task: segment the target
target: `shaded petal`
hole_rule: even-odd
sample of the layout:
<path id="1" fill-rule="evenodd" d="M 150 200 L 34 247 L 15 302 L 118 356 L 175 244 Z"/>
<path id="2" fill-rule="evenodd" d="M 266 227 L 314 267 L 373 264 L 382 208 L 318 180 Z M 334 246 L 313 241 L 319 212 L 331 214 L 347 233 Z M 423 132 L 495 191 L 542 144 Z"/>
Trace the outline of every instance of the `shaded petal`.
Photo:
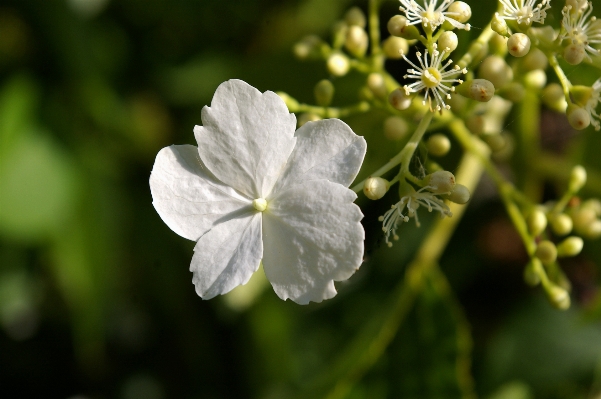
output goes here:
<path id="1" fill-rule="evenodd" d="M 164 147 L 157 155 L 150 178 L 150 186 L 154 206 L 162 219 L 174 232 L 187 239 L 196 240 L 210 229 L 215 221 L 229 213 L 252 206 L 252 201 L 242 196 L 229 187 L 220 182 L 201 165 L 196 146 L 187 145 Z"/>
<path id="2" fill-rule="evenodd" d="M 203 126 L 195 126 L 194 131 L 199 147 L 200 157 L 209 170 L 221 181 L 253 198 L 266 197 L 272 189 L 294 147 L 295 141 L 294 135 L 296 120 L 294 114 L 290 114 L 283 100 L 273 92 L 268 91 L 263 94 L 253 87 L 240 80 L 230 80 L 218 86 L 211 103 L 211 107 L 204 107 L 202 111 Z"/>
<path id="3" fill-rule="evenodd" d="M 263 264 L 266 275 L 278 296 L 284 300 L 289 298 L 300 304 L 306 304 L 310 301 L 320 302 L 336 295 L 333 280 L 339 281 L 348 279 L 359 267 L 362 261 L 364 246 L 364 231 L 360 221 L 363 216 L 359 208 L 352 202 L 357 198 L 355 193 L 339 184 L 324 180 L 315 180 L 300 183 L 282 192 L 268 204 L 267 210 L 263 213 L 263 235 L 264 249 Z"/>
<path id="4" fill-rule="evenodd" d="M 339 119 L 327 119 L 304 124 L 296 133 L 297 142 L 286 166 L 271 195 L 275 196 L 278 192 L 302 181 L 318 179 L 325 179 L 348 187 L 354 180 L 362 164 L 366 151 L 367 146 L 363 137 L 356 135 L 348 125 Z"/>
<path id="5" fill-rule="evenodd" d="M 205 299 L 210 299 L 218 295 L 227 293 L 236 287 L 247 283 L 253 273 L 258 269 L 263 252 L 263 247 L 261 235 L 261 213 L 254 211 L 218 224 L 199 239 L 195 247 L 190 269 L 193 273 L 193 281 L 198 295 Z"/>

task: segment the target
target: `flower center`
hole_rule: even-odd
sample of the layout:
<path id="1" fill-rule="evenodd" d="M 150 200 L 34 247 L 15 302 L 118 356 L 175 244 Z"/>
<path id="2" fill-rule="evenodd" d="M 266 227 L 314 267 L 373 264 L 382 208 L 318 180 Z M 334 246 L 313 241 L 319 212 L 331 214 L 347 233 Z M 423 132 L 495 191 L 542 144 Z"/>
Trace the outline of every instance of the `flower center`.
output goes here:
<path id="1" fill-rule="evenodd" d="M 523 6 L 516 14 L 516 18 L 518 23 L 521 24 L 525 23 L 528 24 L 530 23 L 530 19 L 534 16 L 533 13 L 532 7 L 528 6 Z"/>
<path id="2" fill-rule="evenodd" d="M 265 211 L 267 207 L 267 201 L 263 198 L 258 198 L 253 200 L 252 204 L 255 209 L 261 212 Z"/>
<path id="3" fill-rule="evenodd" d="M 437 69 L 433 67 L 428 67 L 430 68 L 425 69 L 422 74 L 421 80 L 425 86 L 429 88 L 433 88 L 439 85 L 440 81 L 442 78 L 441 74 Z"/>

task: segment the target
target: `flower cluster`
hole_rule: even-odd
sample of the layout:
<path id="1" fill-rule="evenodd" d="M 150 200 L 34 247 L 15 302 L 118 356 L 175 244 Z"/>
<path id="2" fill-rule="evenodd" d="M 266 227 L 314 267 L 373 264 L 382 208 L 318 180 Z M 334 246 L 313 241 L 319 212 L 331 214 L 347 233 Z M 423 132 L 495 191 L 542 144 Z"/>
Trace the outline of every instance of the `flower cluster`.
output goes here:
<path id="1" fill-rule="evenodd" d="M 565 6 L 562 11 L 563 16 L 562 21 L 563 32 L 560 36 L 560 40 L 569 39 L 571 43 L 583 48 L 586 52 L 587 59 L 590 59 L 589 53 L 593 55 L 597 55 L 601 52 L 592 46 L 593 45 L 601 43 L 601 21 L 597 21 L 596 17 L 591 15 L 593 8 L 592 3 L 585 3 L 584 9 L 578 10 L 574 10 L 571 5 Z"/>
<path id="2" fill-rule="evenodd" d="M 543 24 L 547 15 L 545 11 L 551 8 L 550 4 L 550 0 L 544 0 L 540 3 L 536 4 L 538 0 L 499 0 L 503 7 L 503 13 L 499 16 L 506 20 L 514 20 L 521 25 L 530 25 L 534 22 Z"/>
<path id="3" fill-rule="evenodd" d="M 460 11 L 449 10 L 449 8 L 454 2 L 454 0 L 443 0 L 442 4 L 437 7 L 438 0 L 424 0 L 424 6 L 420 5 L 414 0 L 400 0 L 401 3 L 400 10 L 404 12 L 408 21 L 408 25 L 422 24 L 424 28 L 428 28 L 434 30 L 440 26 L 445 22 L 449 22 L 454 27 L 460 29 L 470 30 L 470 24 L 461 23 L 462 15 Z"/>

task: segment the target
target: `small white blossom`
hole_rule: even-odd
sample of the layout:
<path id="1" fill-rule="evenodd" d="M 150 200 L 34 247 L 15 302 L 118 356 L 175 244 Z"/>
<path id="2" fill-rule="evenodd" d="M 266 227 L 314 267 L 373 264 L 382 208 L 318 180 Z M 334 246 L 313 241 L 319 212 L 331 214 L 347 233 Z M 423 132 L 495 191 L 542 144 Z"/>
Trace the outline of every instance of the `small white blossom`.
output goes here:
<path id="1" fill-rule="evenodd" d="M 544 0 L 540 3 L 536 4 L 538 0 L 499 0 L 503 7 L 503 13 L 499 16 L 506 20 L 514 20 L 519 24 L 524 24 L 529 25 L 534 22 L 543 24 L 547 15 L 545 11 L 551 8 L 550 4 L 550 0 Z"/>
<path id="2" fill-rule="evenodd" d="M 163 148 L 157 156 L 150 179 L 153 205 L 165 223 L 177 234 L 197 242 L 190 268 L 198 295 L 205 299 L 229 292 L 235 287 L 246 283 L 262 262 L 265 273 L 278 296 L 284 300 L 289 298 L 300 304 L 331 298 L 337 293 L 333 282 L 348 279 L 361 265 L 363 254 L 364 231 L 360 223 L 363 216 L 355 204 L 356 194 L 347 188 L 354 179 L 362 163 L 366 148 L 365 140 L 357 135 L 343 122 L 337 119 L 308 122 L 295 132 L 296 119 L 277 94 L 269 91 L 262 93 L 241 80 L 231 80 L 219 85 L 210 106 L 202 109 L 203 126 L 195 126 L 194 131 L 198 146 L 178 145 Z"/>
<path id="3" fill-rule="evenodd" d="M 441 52 L 437 51 L 437 45 L 434 43 L 431 58 L 429 61 L 428 50 L 422 55 L 421 51 L 416 53 L 420 64 L 420 67 L 411 62 L 404 54 L 403 57 L 413 68 L 407 70 L 408 74 L 403 77 L 406 79 L 416 79 L 416 82 L 403 86 L 407 96 L 412 92 L 417 92 L 423 89 L 426 91 L 423 102 L 424 106 L 428 102 L 431 111 L 440 111 L 444 108 L 450 110 L 450 106 L 445 103 L 444 98 L 451 99 L 450 92 L 454 92 L 456 89 L 448 84 L 456 83 L 460 84 L 464 81 L 451 77 L 460 73 L 467 74 L 467 69 L 462 69 L 457 65 L 452 69 L 446 72 L 446 68 L 454 62 L 449 59 L 443 66 L 442 62 L 445 56 L 449 51 L 448 47 Z M 432 97 L 436 104 L 435 108 L 432 107 Z"/>
<path id="4" fill-rule="evenodd" d="M 417 214 L 417 209 L 421 206 L 426 207 L 429 212 L 435 211 L 440 212 L 441 217 L 447 216 L 451 218 L 452 212 L 447 204 L 435 194 L 429 191 L 434 188 L 430 186 L 426 186 L 416 191 L 413 187 L 407 185 L 409 193 L 401 198 L 399 202 L 392 206 L 384 215 L 379 217 L 379 221 L 383 222 L 382 230 L 385 232 L 385 240 L 388 246 L 393 246 L 389 239 L 392 234 L 394 240 L 398 240 L 399 237 L 395 234 L 400 222 L 408 222 L 410 218 L 414 218 L 417 227 L 421 226 Z M 406 207 L 407 213 L 403 214 Z"/>
<path id="5" fill-rule="evenodd" d="M 462 17 L 460 12 L 447 11 L 449 7 L 455 0 L 443 0 L 442 4 L 437 7 L 438 0 L 423 0 L 424 6 L 420 5 L 414 0 L 400 0 L 401 3 L 400 10 L 404 12 L 408 21 L 408 25 L 422 24 L 425 28 L 430 27 L 431 30 L 434 30 L 446 21 L 456 28 L 461 29 L 470 30 L 470 24 L 463 24 L 452 17 Z"/>
<path id="6" fill-rule="evenodd" d="M 564 30 L 560 37 L 561 40 L 568 39 L 574 44 L 582 45 L 587 52 L 598 56 L 601 50 L 592 47 L 592 45 L 601 43 L 601 21 L 597 21 L 595 16 L 590 17 L 593 9 L 592 5 L 589 1 L 581 11 L 574 12 L 571 5 L 564 7 L 562 11 L 563 16 L 562 25 Z M 587 58 L 591 58 L 587 53 Z"/>
<path id="7" fill-rule="evenodd" d="M 595 130 L 599 131 L 601 129 L 600 116 L 596 111 L 597 106 L 601 98 L 601 77 L 591 86 L 593 90 L 590 98 L 587 102 L 584 108 L 590 115 L 590 123 L 594 126 Z"/>

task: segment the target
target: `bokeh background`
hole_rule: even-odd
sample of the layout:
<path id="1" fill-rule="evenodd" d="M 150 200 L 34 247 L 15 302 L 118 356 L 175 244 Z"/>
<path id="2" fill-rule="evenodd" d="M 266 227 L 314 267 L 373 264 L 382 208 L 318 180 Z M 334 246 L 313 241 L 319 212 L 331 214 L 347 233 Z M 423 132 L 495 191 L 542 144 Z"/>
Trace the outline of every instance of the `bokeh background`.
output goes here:
<path id="1" fill-rule="evenodd" d="M 312 32 L 328 39 L 332 26 L 352 4 L 367 9 L 364 1 L 341 0 L 0 0 L 0 397 L 62 399 L 270 398 L 313 397 L 312 386 L 335 386 L 336 380 L 328 380 L 334 359 L 361 340 L 360 334 L 387 305 L 432 220 L 425 216 L 421 230 L 410 223 L 400 229 L 401 241 L 390 250 L 383 244 L 377 217 L 395 201 L 394 195 L 375 204 L 359 198 L 366 217 L 366 262 L 350 281 L 338 284 L 339 296 L 323 303 L 301 306 L 279 300 L 259 272 L 248 285 L 215 300 L 203 301 L 195 293 L 188 268 L 194 244 L 167 229 L 152 207 L 148 179 L 157 151 L 169 144 L 194 144 L 192 130 L 219 83 L 231 78 L 243 79 L 261 90 L 285 91 L 301 101 L 312 102 L 312 85 L 329 76 L 322 62 L 297 62 L 290 51 L 295 41 Z M 450 282 L 455 302 L 428 288 L 420 295 L 384 356 L 353 386 L 348 398 L 444 398 L 475 397 L 463 388 L 473 385 L 478 396 L 496 399 L 558 398 L 600 398 L 601 392 L 601 297 L 598 292 L 600 244 L 587 241 L 583 254 L 562 264 L 574 287 L 573 309 L 562 313 L 550 307 L 539 289 L 528 288 L 521 279 L 527 257 L 489 182 L 484 179 L 440 264 Z M 593 174 L 601 168 L 599 135 L 590 129 L 576 135 L 562 117 L 543 109 L 543 145 L 571 161 L 585 164 Z M 402 144 L 385 140 L 382 129 L 383 114 L 376 111 L 346 120 L 356 132 L 368 138 L 369 150 L 362 176 L 375 169 L 402 148 Z M 366 76 L 353 73 L 334 80 L 337 90 L 334 106 L 353 104 Z M 474 33 L 494 13 L 496 1 L 472 1 Z M 583 66 L 566 71 L 578 83 L 591 84 L 600 72 Z M 385 1 L 381 13 L 384 24 L 399 9 L 397 1 Z M 563 186 L 549 183 L 546 196 L 553 198 Z M 557 25 L 561 0 L 553 0 L 554 14 L 550 18 Z M 601 187 L 589 183 L 586 194 L 601 196 Z M 404 72 L 399 62 L 387 65 L 399 78 Z M 457 151 L 445 161 L 452 170 Z M 471 366 L 473 376 L 460 373 Z"/>

